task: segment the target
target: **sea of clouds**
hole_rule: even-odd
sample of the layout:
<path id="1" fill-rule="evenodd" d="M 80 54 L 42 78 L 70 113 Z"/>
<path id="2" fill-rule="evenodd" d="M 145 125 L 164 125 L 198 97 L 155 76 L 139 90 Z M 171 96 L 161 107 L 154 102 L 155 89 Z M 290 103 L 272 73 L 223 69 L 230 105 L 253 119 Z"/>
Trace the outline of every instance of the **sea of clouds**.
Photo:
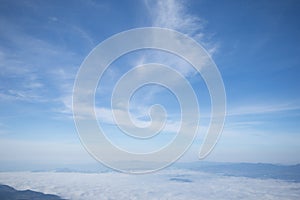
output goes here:
<path id="1" fill-rule="evenodd" d="M 46 193 L 55 194 L 67 199 L 81 200 L 110 199 L 170 199 L 175 200 L 190 199 L 204 200 L 212 199 L 216 200 L 221 199 L 247 199 L 252 200 L 262 199 L 266 200 L 271 199 L 293 199 L 297 200 L 300 199 L 300 183 L 283 181 L 274 179 L 262 179 L 241 177 L 225 176 L 196 171 L 186 170 L 167 169 L 156 173 L 141 175 L 132 175 L 115 172 L 91 173 L 67 172 L 0 172 L 0 184 L 4 184 L 9 185 L 19 190 L 29 189 Z"/>

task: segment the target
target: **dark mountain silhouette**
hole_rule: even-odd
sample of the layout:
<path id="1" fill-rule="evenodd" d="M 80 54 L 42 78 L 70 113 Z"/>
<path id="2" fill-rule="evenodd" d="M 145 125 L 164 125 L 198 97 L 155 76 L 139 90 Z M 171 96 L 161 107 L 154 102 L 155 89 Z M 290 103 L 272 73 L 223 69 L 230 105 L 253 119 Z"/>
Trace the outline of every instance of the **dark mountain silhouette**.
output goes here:
<path id="1" fill-rule="evenodd" d="M 11 187 L 6 185 L 0 185 L 0 199 L 3 200 L 63 200 L 63 199 L 56 195 L 49 194 L 45 194 L 40 192 L 36 192 L 31 190 L 18 191 Z"/>

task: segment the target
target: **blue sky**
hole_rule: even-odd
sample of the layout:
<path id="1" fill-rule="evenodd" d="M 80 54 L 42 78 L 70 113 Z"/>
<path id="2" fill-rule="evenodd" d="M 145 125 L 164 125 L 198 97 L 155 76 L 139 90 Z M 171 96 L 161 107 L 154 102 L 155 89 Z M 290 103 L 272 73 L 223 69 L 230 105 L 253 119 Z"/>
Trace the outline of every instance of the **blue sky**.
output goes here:
<path id="1" fill-rule="evenodd" d="M 164 2 L 146 1 L 23 1 L 3 1 L 0 6 L 0 146 L 0 162 L 2 166 L 59 166 L 71 164 L 83 164 L 93 161 L 80 144 L 72 117 L 72 89 L 76 74 L 83 60 L 96 45 L 114 34 L 133 28 L 155 26 L 174 29 L 190 36 L 203 45 L 213 58 L 222 75 L 227 95 L 227 116 L 223 134 L 215 149 L 206 160 L 210 161 L 243 162 L 299 163 L 300 143 L 299 123 L 300 117 L 300 82 L 299 78 L 300 28 L 299 15 L 300 3 L 296 1 L 178 1 L 169 0 Z M 133 52 L 112 64 L 107 78 L 105 91 L 101 90 L 97 94 L 99 112 L 99 120 L 111 134 L 110 138 L 119 144 L 128 142 L 111 124 L 107 111 L 107 98 L 111 86 L 109 81 L 113 82 L 133 65 L 156 61 L 175 62 L 177 67 L 191 82 L 197 93 L 202 116 L 199 135 L 189 151 L 181 160 L 188 161 L 197 160 L 197 152 L 204 136 L 210 110 L 209 95 L 201 78 L 171 55 L 165 55 L 161 52 Z M 166 105 L 168 111 L 173 113 L 171 120 L 174 124 L 170 126 L 169 133 L 176 124 L 176 114 L 178 110 L 174 97 L 161 88 L 152 87 L 138 92 L 133 99 L 134 114 L 143 122 L 148 119 L 140 116 L 144 108 L 156 102 Z M 172 137 L 166 133 L 166 138 L 161 138 L 154 142 L 154 147 Z"/>

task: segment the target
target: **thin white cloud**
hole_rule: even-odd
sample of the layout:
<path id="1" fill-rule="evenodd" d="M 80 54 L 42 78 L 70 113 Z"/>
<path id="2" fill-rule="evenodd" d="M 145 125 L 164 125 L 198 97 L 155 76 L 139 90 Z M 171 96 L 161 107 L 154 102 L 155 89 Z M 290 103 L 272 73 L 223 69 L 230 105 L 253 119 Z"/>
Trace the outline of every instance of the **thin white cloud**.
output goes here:
<path id="1" fill-rule="evenodd" d="M 203 28 L 204 22 L 203 20 L 196 16 L 189 14 L 186 9 L 183 1 L 167 0 L 169 1 L 145 1 L 145 5 L 148 7 L 153 27 L 156 26 L 174 29 L 180 31 L 193 37 L 196 39 L 200 40 L 204 34 Z M 161 55 L 162 52 L 152 52 L 144 54 L 137 59 L 133 59 L 134 66 L 155 61 L 156 62 L 165 64 L 173 67 L 179 71 L 182 75 L 187 77 L 192 76 L 196 73 L 192 66 L 191 66 L 185 61 L 173 55 L 168 55 L 165 53 Z M 72 110 L 70 95 L 66 95 L 61 98 L 64 104 L 66 109 L 63 109 L 64 112 L 68 111 L 71 112 Z M 153 96 L 157 96 L 157 92 L 151 89 L 144 94 L 144 99 L 151 100 Z M 107 113 L 102 110 L 98 116 L 104 115 L 99 119 L 102 119 L 106 122 L 111 122 L 110 118 Z M 149 76 L 149 74 L 143 74 L 142 70 L 138 77 L 143 79 L 143 76 Z M 172 81 L 174 85 L 180 85 L 177 79 Z M 119 73 L 118 69 L 108 71 L 111 73 Z M 137 105 L 137 107 L 145 107 L 146 102 L 142 102 L 141 105 Z M 161 76 L 163 80 L 165 75 L 156 73 L 155 77 L 156 76 Z M 112 83 L 104 83 L 103 85 L 105 89 L 106 84 L 110 87 Z M 136 112 L 132 114 L 137 116 L 141 113 Z M 98 108 L 96 109 L 110 109 L 104 107 Z M 141 124 L 145 122 L 140 121 Z M 105 90 L 99 90 L 102 92 Z"/>
<path id="2" fill-rule="evenodd" d="M 103 108 L 96 108 L 96 110 L 97 118 L 103 123 L 104 123 L 121 126 L 127 126 L 127 115 L 124 110 L 114 110 L 114 112 L 118 115 L 119 121 L 117 121 L 121 123 L 116 124 L 113 117 L 112 111 L 111 109 Z M 165 128 L 164 126 L 163 131 L 167 132 L 171 132 L 173 133 L 178 132 L 179 129 L 181 124 L 180 121 L 174 121 L 168 120 L 166 123 Z M 135 116 L 134 117 L 134 113 L 131 113 L 131 115 L 133 114 L 132 118 L 131 119 L 134 124 L 139 127 L 146 127 L 150 125 L 150 121 L 141 120 Z M 156 124 L 158 127 L 160 123 L 156 121 L 151 122 L 155 124 Z M 155 126 L 154 126 L 155 129 L 160 128 Z"/>
<path id="3" fill-rule="evenodd" d="M 145 4 L 147 7 L 151 17 L 152 25 L 154 26 L 173 29 L 188 35 L 196 40 L 206 47 L 208 52 L 212 55 L 217 51 L 218 45 L 213 42 L 208 40 L 208 38 L 211 38 L 211 34 L 205 32 L 205 27 L 208 22 L 198 16 L 189 13 L 186 6 L 189 2 L 186 0 L 169 0 L 161 1 L 157 0 L 153 1 L 149 0 L 145 0 Z"/>
<path id="4" fill-rule="evenodd" d="M 289 103 L 273 103 L 267 104 L 253 104 L 242 106 L 237 106 L 231 109 L 228 109 L 227 115 L 230 116 L 248 115 L 259 114 L 268 114 L 278 112 L 283 112 L 295 110 L 299 110 L 300 108 L 300 106 L 297 104 L 293 102 L 289 102 Z"/>
<path id="5" fill-rule="evenodd" d="M 79 34 L 79 35 L 82 41 L 82 39 L 87 42 L 84 43 L 87 43 L 90 48 L 94 48 L 97 44 L 95 42 L 93 37 L 84 29 L 83 29 L 79 26 L 72 26 L 73 31 L 78 34 Z"/>
<path id="6" fill-rule="evenodd" d="M 62 103 L 64 105 L 63 101 L 67 96 L 71 97 L 73 82 L 75 77 L 74 66 L 79 66 L 81 61 L 80 57 L 76 51 L 82 51 L 77 49 L 71 49 L 63 43 L 54 42 L 46 38 L 36 36 L 28 33 L 24 28 L 8 18 L 7 20 L 0 19 L 0 26 L 6 28 L 1 30 L 0 37 L 8 43 L 8 47 L 0 47 L 0 92 L 1 100 L 16 100 L 21 101 Z M 81 42 L 82 46 L 87 47 L 90 49 L 95 45 L 92 36 L 77 24 L 71 23 L 65 23 L 56 17 L 48 17 L 54 24 L 45 26 L 39 21 L 33 21 L 38 28 L 46 30 L 52 33 L 61 32 L 64 34 L 75 36 Z M 38 9 L 35 4 L 28 2 L 23 5 L 29 9 Z M 68 107 L 63 108 L 63 113 Z M 15 49 L 12 53 L 11 49 Z M 30 19 L 24 19 L 25 21 Z"/>
<path id="7" fill-rule="evenodd" d="M 168 0 L 166 1 L 145 1 L 145 4 L 149 12 L 151 22 L 153 26 L 173 29 L 188 35 L 205 45 L 209 53 L 213 52 L 217 49 L 217 45 L 208 45 L 206 38 L 209 38 L 209 34 L 205 32 L 204 27 L 206 22 L 202 19 L 195 15 L 190 14 L 186 7 L 185 1 Z M 131 59 L 133 66 L 136 66 L 148 63 L 160 63 L 171 67 L 176 70 L 186 78 L 190 78 L 194 76 L 197 72 L 191 65 L 181 58 L 177 56 L 164 52 L 156 51 L 148 51 L 136 58 Z M 157 97 L 157 88 L 153 89 L 149 89 L 144 95 L 144 99 L 156 99 L 153 97 Z M 180 82 L 178 79 L 170 80 L 170 77 L 168 77 L 171 83 L 176 86 L 180 86 Z M 149 74 L 143 74 L 142 69 L 136 78 L 141 78 L 146 77 L 151 75 Z M 165 74 L 160 74 L 153 70 L 155 77 L 159 76 L 163 79 L 165 78 Z M 198 60 L 201 59 L 198 55 L 189 55 L 192 56 L 197 56 Z M 194 52 L 191 49 L 191 54 Z M 140 107 L 144 107 L 142 104 Z"/>
<path id="8" fill-rule="evenodd" d="M 198 35 L 200 39 L 203 33 L 199 33 L 203 28 L 204 21 L 198 17 L 190 14 L 186 11 L 185 2 L 176 0 L 168 0 L 164 1 L 146 1 L 147 6 L 150 11 L 154 26 L 163 27 L 181 31 L 192 36 Z"/>

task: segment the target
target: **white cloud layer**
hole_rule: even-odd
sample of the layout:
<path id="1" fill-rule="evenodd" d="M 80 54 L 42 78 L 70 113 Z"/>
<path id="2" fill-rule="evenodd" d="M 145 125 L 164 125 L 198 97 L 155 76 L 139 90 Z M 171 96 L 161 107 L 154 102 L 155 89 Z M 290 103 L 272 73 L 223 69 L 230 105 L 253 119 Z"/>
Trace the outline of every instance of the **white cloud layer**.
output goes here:
<path id="1" fill-rule="evenodd" d="M 299 199 L 300 183 L 287 182 L 269 179 L 269 180 L 254 179 L 241 177 L 229 177 L 199 172 L 183 170 L 163 170 L 158 173 L 143 175 L 131 175 L 112 172 L 98 174 L 94 173 L 87 174 L 83 173 L 64 173 L 44 172 L 34 173 L 28 172 L 8 173 L 0 172 L 0 183 L 9 185 L 21 190 L 29 189 L 59 195 L 65 198 L 77 200 L 82 199 L 86 200 L 103 199 L 170 199 L 174 200 L 178 199 L 190 199 L 204 200 L 212 199 L 216 200 L 221 199 L 232 199 L 230 200 L 241 199 L 253 200 L 262 199 Z"/>

